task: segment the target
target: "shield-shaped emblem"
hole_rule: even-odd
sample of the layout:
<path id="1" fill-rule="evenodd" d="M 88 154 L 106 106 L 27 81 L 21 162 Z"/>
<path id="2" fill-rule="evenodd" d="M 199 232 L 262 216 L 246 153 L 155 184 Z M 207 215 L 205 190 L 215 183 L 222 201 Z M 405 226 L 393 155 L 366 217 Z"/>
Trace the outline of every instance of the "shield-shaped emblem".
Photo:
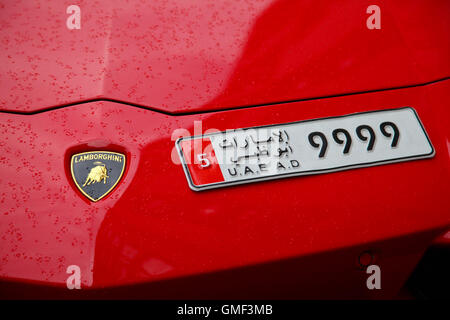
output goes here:
<path id="1" fill-rule="evenodd" d="M 120 153 L 105 151 L 92 151 L 90 152 L 84 152 L 73 155 L 71 159 L 71 171 L 73 180 L 80 191 L 89 199 L 94 202 L 101 199 L 111 192 L 120 180 L 124 172 L 126 159 L 125 155 Z"/>

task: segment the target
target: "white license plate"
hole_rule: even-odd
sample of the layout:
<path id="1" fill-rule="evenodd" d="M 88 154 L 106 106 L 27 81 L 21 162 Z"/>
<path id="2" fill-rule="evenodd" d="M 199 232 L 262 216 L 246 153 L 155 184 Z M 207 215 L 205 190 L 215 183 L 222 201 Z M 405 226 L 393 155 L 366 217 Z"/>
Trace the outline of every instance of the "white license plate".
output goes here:
<path id="1" fill-rule="evenodd" d="M 407 107 L 405 108 L 359 113 L 336 117 L 325 118 L 243 129 L 236 129 L 199 136 L 185 137 L 177 140 L 176 145 L 190 188 L 196 191 L 232 185 L 293 176 L 317 174 L 425 158 L 434 157 L 434 149 L 414 109 Z"/>

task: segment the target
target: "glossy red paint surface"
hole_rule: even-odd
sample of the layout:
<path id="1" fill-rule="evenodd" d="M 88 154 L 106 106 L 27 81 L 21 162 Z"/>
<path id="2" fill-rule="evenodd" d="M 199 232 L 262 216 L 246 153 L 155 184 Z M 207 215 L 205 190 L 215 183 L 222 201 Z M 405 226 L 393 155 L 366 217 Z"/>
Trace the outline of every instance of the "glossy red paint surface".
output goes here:
<path id="1" fill-rule="evenodd" d="M 366 25 L 368 1 L 209 0 L 205 1 L 80 1 L 82 30 L 67 30 L 66 25 L 68 1 L 0 1 L 0 281 L 11 281 L 13 289 L 32 284 L 65 288 L 68 265 L 80 265 L 84 292 L 125 285 L 124 290 L 111 295 L 160 298 L 183 297 L 212 297 L 220 291 L 228 298 L 269 296 L 274 297 L 395 297 L 429 245 L 448 245 L 450 168 L 450 112 L 448 106 L 450 83 L 450 1 L 376 1 L 381 8 L 382 30 L 367 30 Z M 174 147 L 179 134 L 196 135 L 211 129 L 223 130 L 350 114 L 348 113 L 412 106 L 422 121 L 436 150 L 435 158 L 306 177 L 296 177 L 195 193 L 190 190 Z M 128 159 L 123 178 L 112 193 L 93 204 L 80 193 L 71 179 L 69 163 L 72 154 L 91 150 L 106 150 L 124 153 Z M 368 291 L 365 285 L 367 276 L 359 258 L 367 252 L 382 269 L 382 291 Z M 444 78 L 448 80 L 402 89 L 318 99 L 327 96 L 428 83 Z M 0 297 L 14 290 L 1 282 Z M 234 107 L 270 104 L 274 105 L 223 111 Z M 285 102 L 315 97 L 310 101 Z M 72 104 L 55 111 L 50 108 Z"/>
<path id="2" fill-rule="evenodd" d="M 114 99 L 172 113 L 210 110 L 261 104 L 424 83 L 449 76 L 450 70 L 449 14 L 450 2 L 445 0 L 387 1 L 379 0 L 376 4 L 381 8 L 382 30 L 366 29 L 367 8 L 373 1 L 244 0 L 240 1 L 217 0 L 193 1 L 160 0 L 147 2 L 118 0 L 98 1 L 76 1 L 81 9 L 81 30 L 66 29 L 66 8 L 73 3 L 67 0 L 41 1 L 0 1 L 0 109 L 29 112 L 89 99 L 102 98 Z"/>
<path id="3" fill-rule="evenodd" d="M 447 231 L 441 236 L 436 239 L 435 238 L 434 244 L 440 246 L 449 246 L 450 248 L 450 231 Z"/>
<path id="4" fill-rule="evenodd" d="M 448 104 L 449 81 L 411 88 L 196 115 L 172 116 L 112 102 L 86 103 L 32 115 L 0 114 L 0 277 L 4 280 L 45 283 L 65 287 L 67 266 L 74 264 L 82 268 L 82 288 L 98 288 L 130 284 L 149 284 L 144 293 L 158 297 L 177 294 L 167 289 L 155 292 L 159 281 L 259 265 L 259 271 L 238 272 L 219 283 L 229 287 L 232 278 L 235 288 L 249 279 L 256 287 L 278 281 L 278 293 L 293 283 L 304 296 L 359 297 L 390 297 L 397 293 L 433 239 L 450 228 L 449 198 L 450 115 Z M 176 138 L 175 129 L 184 128 L 194 135 L 194 121 L 202 120 L 202 130 L 239 128 L 287 122 L 404 106 L 411 106 L 417 111 L 436 150 L 435 158 L 306 177 L 297 177 L 196 193 L 190 190 L 181 166 L 172 162 L 178 158 L 174 148 Z M 70 178 L 69 157 L 81 150 L 104 150 L 124 152 L 127 156 L 127 167 L 122 180 L 113 192 L 99 202 L 93 203 L 80 194 Z M 359 254 L 373 250 L 383 271 L 383 291 L 369 291 L 365 286 L 366 274 L 358 264 Z M 214 287 L 210 277 L 193 284 Z M 281 261 L 281 268 L 261 264 Z"/>

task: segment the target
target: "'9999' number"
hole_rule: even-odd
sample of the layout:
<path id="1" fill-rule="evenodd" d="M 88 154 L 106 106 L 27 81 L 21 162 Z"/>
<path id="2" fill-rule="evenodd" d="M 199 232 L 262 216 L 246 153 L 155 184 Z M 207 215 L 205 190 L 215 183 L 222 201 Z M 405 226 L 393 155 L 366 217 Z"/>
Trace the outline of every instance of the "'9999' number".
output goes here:
<path id="1" fill-rule="evenodd" d="M 355 131 L 357 136 L 361 141 L 366 142 L 368 141 L 367 147 L 367 151 L 372 151 L 374 147 L 376 136 L 375 132 L 371 126 L 367 125 L 359 125 Z M 319 154 L 319 158 L 323 158 L 325 156 L 328 145 L 328 140 L 324 133 L 316 131 L 309 134 L 308 139 L 310 144 L 315 148 L 320 148 Z M 344 145 L 343 154 L 348 154 L 352 143 L 352 138 L 350 133 L 346 129 L 338 128 L 332 131 L 332 135 L 333 139 L 337 144 Z M 385 137 L 392 138 L 391 143 L 391 148 L 395 148 L 397 146 L 400 134 L 398 127 L 392 122 L 384 122 L 380 124 L 379 128 L 381 132 Z M 316 138 L 320 139 L 322 143 L 318 143 Z M 389 131 L 385 130 L 390 127 Z"/>

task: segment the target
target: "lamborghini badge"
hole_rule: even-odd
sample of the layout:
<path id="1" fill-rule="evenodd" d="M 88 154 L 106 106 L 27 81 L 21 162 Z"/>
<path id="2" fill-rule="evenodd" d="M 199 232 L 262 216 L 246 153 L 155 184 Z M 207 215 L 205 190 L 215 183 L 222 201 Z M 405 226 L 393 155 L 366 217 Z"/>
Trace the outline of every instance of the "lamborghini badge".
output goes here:
<path id="1" fill-rule="evenodd" d="M 71 159 L 71 169 L 72 177 L 76 185 L 81 192 L 83 194 L 92 201 L 98 201 L 110 193 L 120 180 L 124 172 L 126 159 L 124 155 L 119 153 L 106 151 L 95 151 L 91 152 L 84 152 L 73 155 Z"/>

